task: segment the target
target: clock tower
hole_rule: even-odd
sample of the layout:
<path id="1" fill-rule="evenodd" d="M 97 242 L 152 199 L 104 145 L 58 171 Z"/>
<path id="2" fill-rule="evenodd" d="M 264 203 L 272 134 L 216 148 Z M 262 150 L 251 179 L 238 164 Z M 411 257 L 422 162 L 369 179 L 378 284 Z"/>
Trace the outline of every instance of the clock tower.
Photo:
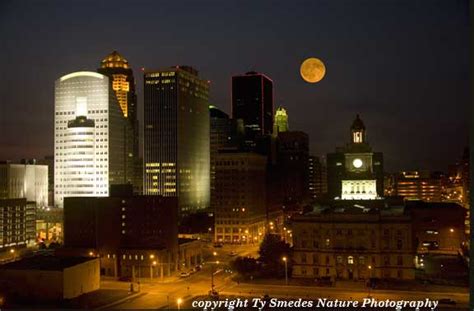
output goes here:
<path id="1" fill-rule="evenodd" d="M 336 152 L 327 154 L 328 184 L 328 192 L 330 199 L 351 200 L 370 200 L 381 199 L 383 194 L 383 154 L 378 152 L 373 152 L 371 147 L 366 140 L 366 129 L 363 122 L 358 115 L 357 115 L 350 129 L 350 143 L 343 147 L 337 148 Z"/>

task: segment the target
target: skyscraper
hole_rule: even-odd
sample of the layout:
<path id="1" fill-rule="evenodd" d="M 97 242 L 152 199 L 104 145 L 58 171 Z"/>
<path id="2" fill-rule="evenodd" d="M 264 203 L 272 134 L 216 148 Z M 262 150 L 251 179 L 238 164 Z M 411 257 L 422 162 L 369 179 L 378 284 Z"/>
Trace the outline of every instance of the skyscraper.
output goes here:
<path id="1" fill-rule="evenodd" d="M 215 241 L 229 243 L 259 243 L 265 234 L 266 214 L 265 202 L 266 200 L 266 190 L 265 186 L 266 174 L 266 157 L 252 152 L 241 152 L 237 150 L 227 150 L 216 155 L 215 166 L 215 198 L 212 203 L 215 214 Z"/>
<path id="2" fill-rule="evenodd" d="M 211 104 L 209 107 L 210 119 L 210 189 L 211 201 L 213 200 L 213 196 L 215 196 L 215 187 L 214 183 L 215 179 L 215 159 L 218 154 L 219 150 L 224 148 L 228 148 L 232 145 L 234 136 L 233 134 L 234 130 L 233 122 L 226 113 Z"/>
<path id="3" fill-rule="evenodd" d="M 135 82 L 133 72 L 129 65 L 128 61 L 121 55 L 117 51 L 113 51 L 102 60 L 100 66 L 97 70 L 100 73 L 109 77 L 109 82 L 114 92 L 121 109 L 124 117 L 128 120 L 132 129 L 128 138 L 127 136 L 127 144 L 129 147 L 127 169 L 134 171 L 127 172 L 127 176 L 133 176 L 133 182 L 135 192 L 139 192 L 143 182 L 141 166 L 139 158 L 139 134 L 138 115 L 137 98 L 135 90 Z"/>
<path id="4" fill-rule="evenodd" d="M 308 159 L 308 184 L 309 194 L 311 199 L 318 199 L 323 197 L 327 192 L 327 177 L 326 166 L 320 158 L 311 154 Z"/>
<path id="5" fill-rule="evenodd" d="M 199 78 L 196 70 L 187 66 L 178 66 L 144 73 L 144 194 L 150 195 L 177 196 L 179 209 L 182 214 L 186 214 L 209 207 L 210 195 L 210 184 L 209 105 L 208 100 L 209 82 Z"/>
<path id="6" fill-rule="evenodd" d="M 232 116 L 234 120 L 242 119 L 244 123 L 250 141 L 257 135 L 262 134 L 271 134 L 273 127 L 273 81 L 266 75 L 252 71 L 242 75 L 232 76 Z"/>
<path id="7" fill-rule="evenodd" d="M 274 203 L 291 203 L 304 202 L 309 198 L 308 179 L 308 175 L 309 139 L 307 133 L 300 131 L 287 131 L 279 133 L 276 142 L 277 148 L 276 161 L 276 165 L 272 168 L 275 174 L 274 179 L 277 184 L 276 190 L 273 194 L 273 199 L 278 200 Z"/>
<path id="8" fill-rule="evenodd" d="M 287 110 L 280 106 L 276 111 L 275 114 L 274 127 L 273 131 L 274 135 L 278 135 L 279 132 L 285 132 L 289 130 L 288 121 L 288 116 L 286 111 Z"/>
<path id="9" fill-rule="evenodd" d="M 55 169 L 55 206 L 63 207 L 63 197 L 78 196 L 108 196 L 110 184 L 122 184 L 129 181 L 126 166 L 128 160 L 127 139 L 130 135 L 131 128 L 124 115 L 113 91 L 109 84 L 109 77 L 93 72 L 84 71 L 67 74 L 56 81 L 55 86 L 55 153 L 54 157 Z"/>

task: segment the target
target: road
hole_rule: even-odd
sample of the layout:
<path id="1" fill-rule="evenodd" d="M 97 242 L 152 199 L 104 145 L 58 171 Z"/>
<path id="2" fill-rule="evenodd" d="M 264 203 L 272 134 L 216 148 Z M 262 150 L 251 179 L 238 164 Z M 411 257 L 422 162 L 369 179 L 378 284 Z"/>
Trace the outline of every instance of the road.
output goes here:
<path id="1" fill-rule="evenodd" d="M 367 289 L 355 288 L 321 287 L 276 285 L 260 284 L 236 283 L 231 280 L 232 274 L 224 271 L 229 262 L 232 258 L 229 254 L 231 247 L 226 246 L 222 248 L 210 249 L 218 254 L 210 258 L 203 266 L 202 270 L 185 279 L 178 279 L 162 282 L 155 280 L 142 281 L 140 292 L 144 294 L 112 306 L 109 308 L 130 309 L 156 309 L 168 307 L 177 308 L 178 299 L 182 300 L 182 307 L 188 307 L 193 297 L 207 295 L 211 287 L 211 271 L 218 271 L 214 276 L 215 289 L 223 296 L 259 297 L 265 294 L 277 298 L 294 298 L 313 299 L 324 298 L 346 300 L 361 300 L 369 295 Z M 409 291 L 377 290 L 372 290 L 370 296 L 378 300 L 424 300 L 428 298 L 432 300 L 438 300 L 442 298 L 447 298 L 457 301 L 457 307 L 468 306 L 468 293 L 452 293 Z M 232 248 L 239 256 L 256 256 L 257 247 L 250 246 L 239 246 Z M 130 283 L 113 281 L 102 281 L 101 288 L 128 289 Z"/>

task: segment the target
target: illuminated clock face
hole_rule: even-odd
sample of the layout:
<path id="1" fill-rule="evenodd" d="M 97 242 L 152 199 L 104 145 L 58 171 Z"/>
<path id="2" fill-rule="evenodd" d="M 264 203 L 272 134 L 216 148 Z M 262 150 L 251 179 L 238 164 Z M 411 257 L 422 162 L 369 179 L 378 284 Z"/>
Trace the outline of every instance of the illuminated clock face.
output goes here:
<path id="1" fill-rule="evenodd" d="M 355 159 L 354 159 L 352 163 L 355 168 L 361 168 L 363 164 L 363 161 L 361 159 L 357 158 Z"/>

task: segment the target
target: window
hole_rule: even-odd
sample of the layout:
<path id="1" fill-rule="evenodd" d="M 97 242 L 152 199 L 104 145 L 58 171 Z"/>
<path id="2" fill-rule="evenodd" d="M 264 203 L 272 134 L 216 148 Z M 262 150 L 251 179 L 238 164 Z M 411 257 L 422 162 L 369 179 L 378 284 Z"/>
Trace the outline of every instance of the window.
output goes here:
<path id="1" fill-rule="evenodd" d="M 338 256 L 337 255 L 336 260 L 338 264 L 342 264 L 343 260 L 342 256 Z"/>
<path id="2" fill-rule="evenodd" d="M 397 265 L 402 266 L 403 264 L 403 257 L 402 256 L 398 256 L 397 259 Z"/>
<path id="3" fill-rule="evenodd" d="M 359 264 L 364 265 L 365 263 L 365 257 L 364 256 L 360 256 L 359 259 Z"/>
<path id="4" fill-rule="evenodd" d="M 403 277 L 403 271 L 402 270 L 398 270 L 397 273 L 397 277 L 400 279 L 404 278 Z"/>
<path id="5" fill-rule="evenodd" d="M 301 255 L 301 263 L 306 263 L 306 255 L 307 254 L 303 253 Z"/>
<path id="6" fill-rule="evenodd" d="M 317 254 L 313 254 L 313 264 L 318 264 L 319 262 L 319 258 Z"/>
<path id="7" fill-rule="evenodd" d="M 390 257 L 388 256 L 384 256 L 384 265 L 390 265 Z"/>
<path id="8" fill-rule="evenodd" d="M 349 263 L 347 264 L 353 264 L 354 262 L 354 257 L 352 256 L 348 256 L 347 262 Z"/>
<path id="9" fill-rule="evenodd" d="M 397 249 L 400 250 L 402 249 L 403 243 L 401 239 L 398 239 L 397 242 Z"/>
<path id="10" fill-rule="evenodd" d="M 313 275 L 315 276 L 319 276 L 319 268 L 313 268 Z"/>

